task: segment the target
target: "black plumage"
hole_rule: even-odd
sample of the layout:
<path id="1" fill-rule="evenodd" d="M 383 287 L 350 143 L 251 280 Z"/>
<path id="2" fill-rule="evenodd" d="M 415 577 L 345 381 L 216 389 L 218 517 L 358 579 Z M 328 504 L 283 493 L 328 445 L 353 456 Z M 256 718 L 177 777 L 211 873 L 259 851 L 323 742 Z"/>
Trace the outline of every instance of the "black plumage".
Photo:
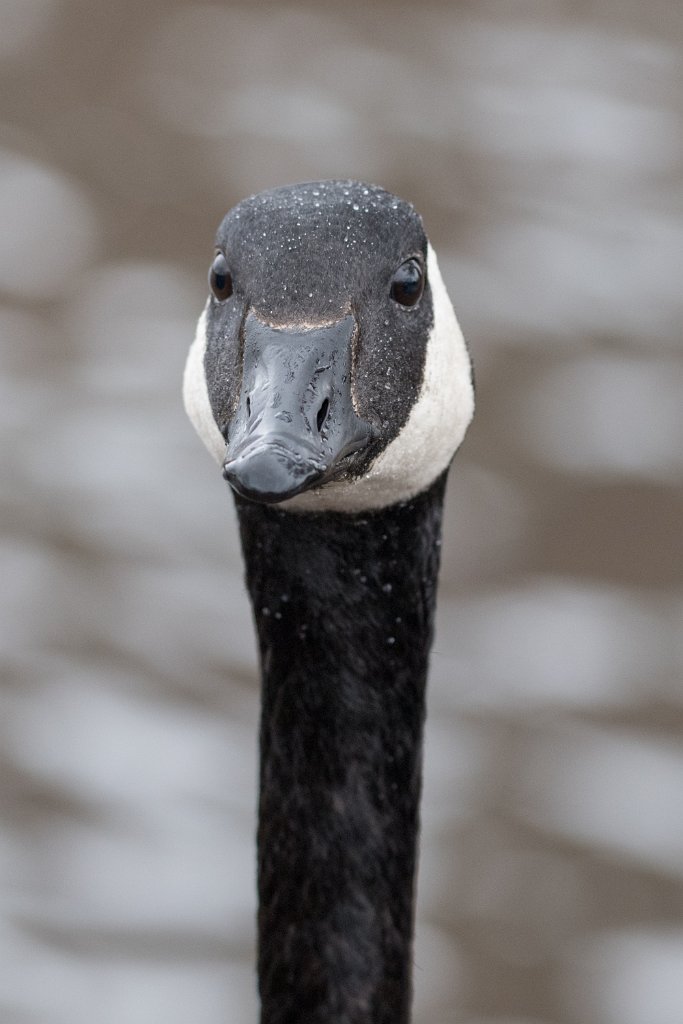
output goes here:
<path id="1" fill-rule="evenodd" d="M 261 761 L 258 846 L 259 971 L 263 1021 L 269 1024 L 343 1024 L 403 1024 L 409 1017 L 414 872 L 421 773 L 421 744 L 428 654 L 432 637 L 444 478 L 409 503 L 366 515 L 296 514 L 236 499 L 249 589 L 258 631 L 262 673 Z"/>

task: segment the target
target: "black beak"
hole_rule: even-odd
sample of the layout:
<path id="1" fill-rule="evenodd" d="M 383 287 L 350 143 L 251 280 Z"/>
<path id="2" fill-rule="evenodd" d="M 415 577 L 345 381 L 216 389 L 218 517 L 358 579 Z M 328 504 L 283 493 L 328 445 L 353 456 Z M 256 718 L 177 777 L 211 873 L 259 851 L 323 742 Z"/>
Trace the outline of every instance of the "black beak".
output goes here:
<path id="1" fill-rule="evenodd" d="M 238 494 L 255 501 L 269 503 L 283 501 L 340 473 L 342 459 L 368 446 L 374 434 L 371 425 L 356 415 L 351 394 L 352 343 L 356 327 L 355 318 L 350 314 L 337 322 L 313 329 L 271 328 L 250 311 L 243 328 L 243 381 L 238 407 L 228 426 L 228 443 L 224 465 L 224 476 Z"/>

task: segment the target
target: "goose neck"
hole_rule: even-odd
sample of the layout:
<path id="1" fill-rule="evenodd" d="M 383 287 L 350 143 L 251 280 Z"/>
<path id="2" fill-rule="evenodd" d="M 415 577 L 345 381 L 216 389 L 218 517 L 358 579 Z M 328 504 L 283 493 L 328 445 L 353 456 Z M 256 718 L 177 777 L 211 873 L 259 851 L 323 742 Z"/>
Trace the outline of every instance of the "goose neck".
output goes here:
<path id="1" fill-rule="evenodd" d="M 259 927 L 259 983 L 264 1024 L 406 1024 L 410 1012 L 414 882 L 421 774 L 425 679 L 433 628 L 444 482 L 442 478 L 411 502 L 367 515 L 299 514 L 236 499 L 249 588 L 257 626 L 262 674 L 258 851 Z"/>

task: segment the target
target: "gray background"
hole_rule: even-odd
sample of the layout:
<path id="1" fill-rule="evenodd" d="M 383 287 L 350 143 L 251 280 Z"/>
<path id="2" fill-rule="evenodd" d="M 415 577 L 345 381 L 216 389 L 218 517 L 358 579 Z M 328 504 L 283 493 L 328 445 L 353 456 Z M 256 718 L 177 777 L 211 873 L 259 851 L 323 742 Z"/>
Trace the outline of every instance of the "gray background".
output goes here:
<path id="1" fill-rule="evenodd" d="M 4 0 L 0 4 L 0 324 L 2 340 L 2 611 L 0 1018 L 4 1024 L 212 1024 L 254 1021 L 254 818 L 258 693 L 252 632 L 229 493 L 181 412 L 182 365 L 204 297 L 215 225 L 228 207 L 248 193 L 286 181 L 345 175 L 374 180 L 414 202 L 423 213 L 476 364 L 479 413 L 450 476 L 438 636 L 432 662 L 416 951 L 416 1024 L 679 1024 L 683 1017 L 683 706 L 681 232 L 681 8 L 679 3 L 606 2 L 218 4 Z"/>

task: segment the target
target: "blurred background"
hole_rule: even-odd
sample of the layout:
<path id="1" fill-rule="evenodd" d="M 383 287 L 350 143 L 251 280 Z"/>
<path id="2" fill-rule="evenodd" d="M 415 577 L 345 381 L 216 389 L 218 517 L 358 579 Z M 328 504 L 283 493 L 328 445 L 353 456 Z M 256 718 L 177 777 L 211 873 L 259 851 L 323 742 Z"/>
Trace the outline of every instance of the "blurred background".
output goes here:
<path id="1" fill-rule="evenodd" d="M 1 804 L 0 1020 L 5 1024 L 212 1024 L 257 1021 L 254 972 L 256 741 L 259 698 L 254 643 L 229 492 L 181 411 L 180 384 L 184 360 L 205 295 L 215 227 L 226 210 L 246 194 L 291 181 L 346 175 L 374 181 L 412 201 L 423 214 L 476 365 L 479 411 L 450 477 L 438 632 L 431 674 L 415 967 L 415 1024 L 679 1024 L 683 1017 L 683 425 L 681 123 L 683 17 L 673 1 L 544 2 L 209 4 L 155 0 L 92 4 L 79 0 L 0 0 L 0 291 L 2 463 L 0 766 Z"/>

